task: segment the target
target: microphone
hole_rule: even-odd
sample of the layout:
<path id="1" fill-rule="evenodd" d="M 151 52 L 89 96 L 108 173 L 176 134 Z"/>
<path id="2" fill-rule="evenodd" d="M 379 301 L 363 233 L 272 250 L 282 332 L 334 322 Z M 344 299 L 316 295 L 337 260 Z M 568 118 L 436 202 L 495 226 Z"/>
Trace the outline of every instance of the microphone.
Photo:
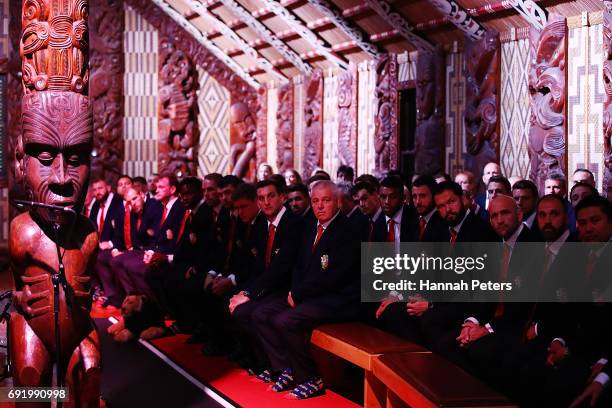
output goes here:
<path id="1" fill-rule="evenodd" d="M 68 207 L 50 204 L 38 202 L 23 200 L 13 200 L 16 206 L 20 208 L 28 207 L 37 208 L 43 208 L 54 211 L 59 212 L 64 212 L 68 213 L 72 215 L 76 215 L 76 213 L 73 209 Z"/>

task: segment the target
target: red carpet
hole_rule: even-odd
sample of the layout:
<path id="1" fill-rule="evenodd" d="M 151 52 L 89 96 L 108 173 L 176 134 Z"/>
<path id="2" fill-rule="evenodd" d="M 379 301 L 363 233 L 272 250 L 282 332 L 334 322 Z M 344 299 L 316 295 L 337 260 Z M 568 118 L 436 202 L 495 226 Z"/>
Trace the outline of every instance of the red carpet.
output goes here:
<path id="1" fill-rule="evenodd" d="M 329 390 L 322 396 L 300 401 L 283 398 L 287 393 L 277 393 L 267 390 L 269 385 L 254 381 L 252 377 L 248 376 L 245 371 L 224 357 L 207 357 L 200 352 L 201 344 L 186 344 L 187 335 L 176 335 L 155 340 L 151 342 L 154 346 L 200 381 L 211 386 L 240 406 L 249 407 L 298 407 L 302 408 L 317 407 L 357 407 L 358 405 L 343 397 Z"/>

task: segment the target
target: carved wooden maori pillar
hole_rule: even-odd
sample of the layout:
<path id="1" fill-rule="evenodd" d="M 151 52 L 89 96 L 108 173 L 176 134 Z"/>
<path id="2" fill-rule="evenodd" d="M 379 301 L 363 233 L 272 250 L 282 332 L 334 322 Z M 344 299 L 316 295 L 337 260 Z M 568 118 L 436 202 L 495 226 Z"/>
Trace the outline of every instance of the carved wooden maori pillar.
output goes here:
<path id="1" fill-rule="evenodd" d="M 351 66 L 349 70 L 344 71 L 339 74 L 338 82 L 338 119 L 339 123 L 338 138 L 338 152 L 340 164 L 349 166 L 356 170 L 357 158 L 357 88 L 358 84 L 356 66 Z"/>
<path id="2" fill-rule="evenodd" d="M 501 55 L 499 35 L 495 30 L 489 29 L 481 40 L 475 41 L 466 38 L 465 45 L 466 68 L 465 72 L 466 84 L 466 109 L 464 119 L 465 123 L 467 154 L 465 167 L 475 175 L 477 179 L 481 179 L 483 167 L 489 162 L 499 162 L 499 109 L 498 86 L 500 79 L 500 59 Z"/>
<path id="3" fill-rule="evenodd" d="M 21 2 L 17 1 L 9 1 L 9 46 L 7 70 L 7 111 L 8 115 L 7 128 L 8 147 L 7 158 L 9 167 L 8 172 L 8 185 L 11 198 L 23 198 L 23 186 L 19 183 L 15 183 L 14 174 L 15 176 L 15 145 L 21 132 L 21 101 L 23 93 L 23 87 L 21 81 L 21 59 L 19 53 L 19 45 L 21 34 Z"/>
<path id="4" fill-rule="evenodd" d="M 92 177 L 99 177 L 114 185 L 118 177 L 122 174 L 124 154 L 123 125 L 124 111 L 123 82 L 124 65 L 123 38 L 125 24 L 124 17 L 124 8 L 122 0 L 96 0 L 91 3 L 90 24 L 91 55 L 90 64 L 91 69 L 90 96 L 92 100 L 94 127 L 94 149 L 92 157 Z"/>
<path id="5" fill-rule="evenodd" d="M 604 103 L 603 128 L 604 162 L 603 189 L 603 194 L 607 196 L 609 200 L 612 200 L 612 1 L 604 1 L 604 17 L 603 21 L 604 41 L 604 55 L 605 59 L 603 69 L 604 81 L 606 96 Z"/>
<path id="6" fill-rule="evenodd" d="M 249 172 L 252 159 L 256 153 L 256 121 L 251 114 L 247 104 L 241 100 L 235 100 L 232 95 L 230 109 L 230 155 L 233 174 L 239 177 L 245 177 Z"/>
<path id="7" fill-rule="evenodd" d="M 197 66 L 201 67 L 219 83 L 229 91 L 231 100 L 244 102 L 248 108 L 251 118 L 258 118 L 256 123 L 260 123 L 260 94 L 241 78 L 237 75 L 203 46 L 189 33 L 177 24 L 158 7 L 149 0 L 124 0 L 124 2 L 132 7 L 150 24 L 157 29 L 160 38 L 171 38 L 173 46 L 180 51 Z M 235 169 L 237 164 L 233 163 L 233 173 L 243 177 L 248 175 L 249 169 L 255 166 L 252 162 L 255 157 L 255 148 L 252 152 L 243 157 L 249 165 Z M 259 139 L 264 134 L 258 129 L 256 134 Z M 183 157 L 183 152 L 179 150 L 178 156 Z M 189 159 L 183 163 L 190 163 Z"/>
<path id="8" fill-rule="evenodd" d="M 278 97 L 279 103 L 277 113 L 277 127 L 276 131 L 277 141 L 277 170 L 281 175 L 286 170 L 294 167 L 294 115 L 294 95 L 293 82 L 291 81 L 279 88 L 278 93 Z"/>
<path id="9" fill-rule="evenodd" d="M 548 23 L 540 33 L 535 28 L 530 28 L 530 46 L 531 68 L 529 74 L 529 85 L 531 109 L 530 130 L 529 137 L 530 177 L 542 192 L 545 179 L 552 174 L 560 174 L 566 176 L 566 105 L 567 91 L 566 87 L 567 63 L 566 59 L 567 41 L 567 27 L 565 19 L 558 15 L 550 14 Z"/>
<path id="10" fill-rule="evenodd" d="M 304 145 L 303 177 L 308 178 L 316 168 L 322 167 L 323 129 L 323 74 L 321 70 L 316 70 L 306 79 L 305 88 L 305 94 L 304 121 L 305 125 L 304 132 Z"/>
<path id="11" fill-rule="evenodd" d="M 439 46 L 432 53 L 420 52 L 417 61 L 417 84 L 416 88 L 417 120 L 415 143 L 415 174 L 422 175 L 433 175 L 444 170 L 445 122 L 445 58 L 443 48 Z"/>
<path id="12" fill-rule="evenodd" d="M 175 47 L 174 36 L 165 36 L 160 42 L 159 49 L 159 92 L 158 96 L 159 132 L 158 155 L 158 173 L 176 174 L 179 178 L 185 175 L 196 175 L 196 166 L 197 154 L 194 158 L 194 150 L 197 150 L 198 131 L 197 122 L 197 100 L 196 91 L 198 82 L 196 69 L 190 57 Z"/>
<path id="13" fill-rule="evenodd" d="M 64 207 L 69 211 L 56 212 L 34 207 L 14 218 L 10 225 L 9 248 L 14 283 L 13 304 L 17 309 L 11 313 L 10 338 L 13 381 L 16 386 L 48 387 L 52 385 L 52 367 L 56 361 L 57 384 L 69 386 L 70 403 L 65 406 L 98 406 L 101 371 L 98 336 L 90 316 L 91 302 L 91 279 L 98 249 L 98 236 L 91 221 L 80 214 L 88 179 L 93 141 L 93 125 L 91 104 L 88 95 L 89 63 L 88 4 L 87 0 L 23 0 L 21 43 L 23 94 L 22 103 L 22 131 L 15 144 L 15 181 L 22 182 L 32 201 Z"/>
<path id="14" fill-rule="evenodd" d="M 267 100 L 268 94 L 267 87 L 263 86 L 257 91 L 258 110 L 256 117 L 257 124 L 256 149 L 256 164 L 254 168 L 258 168 L 260 164 L 267 161 Z M 253 176 L 255 176 L 255 172 L 253 172 Z"/>
<path id="15" fill-rule="evenodd" d="M 378 106 L 375 121 L 375 174 L 382 175 L 392 169 L 396 169 L 398 164 L 398 140 L 397 83 L 397 73 L 398 71 L 396 54 L 384 54 L 376 62 L 376 97 L 378 102 Z"/>

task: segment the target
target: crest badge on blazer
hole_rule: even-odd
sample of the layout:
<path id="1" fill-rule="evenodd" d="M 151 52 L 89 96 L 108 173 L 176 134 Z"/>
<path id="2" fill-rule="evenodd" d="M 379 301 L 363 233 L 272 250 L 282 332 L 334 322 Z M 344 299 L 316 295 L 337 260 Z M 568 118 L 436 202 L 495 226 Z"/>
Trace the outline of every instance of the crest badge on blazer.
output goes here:
<path id="1" fill-rule="evenodd" d="M 325 254 L 321 256 L 321 268 L 323 271 L 327 270 L 327 269 L 329 265 L 329 258 L 327 254 Z"/>

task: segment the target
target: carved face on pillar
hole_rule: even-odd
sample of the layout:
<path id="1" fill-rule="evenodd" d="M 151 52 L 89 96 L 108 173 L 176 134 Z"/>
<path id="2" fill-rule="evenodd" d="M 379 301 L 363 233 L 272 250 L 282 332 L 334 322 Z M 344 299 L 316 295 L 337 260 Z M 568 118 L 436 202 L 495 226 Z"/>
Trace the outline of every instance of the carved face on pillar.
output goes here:
<path id="1" fill-rule="evenodd" d="M 430 53 L 420 52 L 417 61 L 417 71 L 419 75 L 417 79 L 416 86 L 417 120 L 424 120 L 428 118 L 432 115 L 434 110 L 435 96 L 434 68 L 433 65 L 433 54 Z"/>
<path id="2" fill-rule="evenodd" d="M 232 136 L 232 139 L 236 140 L 240 140 L 245 142 L 253 140 L 256 129 L 256 127 L 246 104 L 242 102 L 232 104 L 230 111 L 230 120 Z"/>
<path id="3" fill-rule="evenodd" d="M 23 101 L 22 135 L 18 141 L 16 155 L 17 161 L 16 172 L 18 179 L 23 180 L 34 201 L 69 207 L 78 211 L 84 198 L 84 188 L 88 179 L 90 155 L 93 141 L 91 108 L 87 97 L 78 94 L 61 92 L 46 91 L 24 95 Z M 45 221 L 50 221 L 50 214 L 39 213 Z"/>
<path id="4" fill-rule="evenodd" d="M 529 89 L 531 96 L 531 111 L 529 143 L 531 166 L 531 179 L 535 180 L 537 185 L 541 188 L 546 177 L 553 173 L 565 174 L 565 108 L 566 88 L 565 84 L 566 66 L 566 41 L 567 27 L 564 19 L 558 16 L 551 16 L 550 22 L 539 34 L 533 29 L 531 33 L 531 54 L 532 62 L 529 77 Z"/>

